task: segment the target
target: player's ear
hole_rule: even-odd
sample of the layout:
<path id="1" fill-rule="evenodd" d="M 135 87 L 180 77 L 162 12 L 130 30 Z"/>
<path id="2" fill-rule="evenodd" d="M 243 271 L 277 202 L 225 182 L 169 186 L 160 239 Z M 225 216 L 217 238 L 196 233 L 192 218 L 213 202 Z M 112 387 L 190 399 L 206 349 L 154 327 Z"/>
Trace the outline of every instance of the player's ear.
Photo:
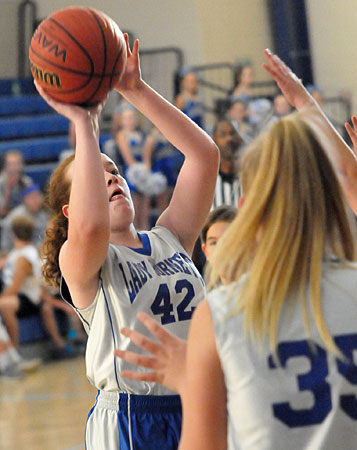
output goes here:
<path id="1" fill-rule="evenodd" d="M 238 210 L 242 208 L 243 204 L 244 204 L 245 198 L 246 197 L 242 196 L 238 198 L 237 204 Z"/>
<path id="2" fill-rule="evenodd" d="M 69 217 L 69 205 L 67 204 L 63 206 L 62 207 L 62 212 L 64 216 L 68 219 Z"/>
<path id="3" fill-rule="evenodd" d="M 203 252 L 205 256 L 206 257 L 207 257 L 206 250 L 206 244 L 204 243 L 202 243 L 201 246 Z"/>

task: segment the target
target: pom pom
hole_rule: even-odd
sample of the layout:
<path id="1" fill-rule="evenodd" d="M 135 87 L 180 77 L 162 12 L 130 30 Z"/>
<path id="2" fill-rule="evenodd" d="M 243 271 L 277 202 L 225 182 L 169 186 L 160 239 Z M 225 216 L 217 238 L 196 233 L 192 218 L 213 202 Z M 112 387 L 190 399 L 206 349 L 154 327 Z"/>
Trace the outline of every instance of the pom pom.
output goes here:
<path id="1" fill-rule="evenodd" d="M 146 195 L 151 196 L 155 196 L 159 195 L 164 192 L 167 187 L 167 178 L 160 172 L 156 172 L 154 173 L 150 173 L 150 174 L 146 181 L 145 192 Z"/>

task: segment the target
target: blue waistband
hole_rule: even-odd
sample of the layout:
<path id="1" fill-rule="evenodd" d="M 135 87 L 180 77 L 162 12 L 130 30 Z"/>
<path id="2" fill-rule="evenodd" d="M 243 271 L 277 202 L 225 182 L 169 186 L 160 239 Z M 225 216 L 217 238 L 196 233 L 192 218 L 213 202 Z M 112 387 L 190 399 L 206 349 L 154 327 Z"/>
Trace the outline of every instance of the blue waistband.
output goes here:
<path id="1" fill-rule="evenodd" d="M 147 412 L 152 413 L 157 412 L 178 413 L 182 412 L 180 395 L 139 395 L 114 392 L 99 391 L 98 399 L 98 403 L 111 409 L 127 409 L 129 405 L 131 411 L 140 410 L 140 412 Z"/>

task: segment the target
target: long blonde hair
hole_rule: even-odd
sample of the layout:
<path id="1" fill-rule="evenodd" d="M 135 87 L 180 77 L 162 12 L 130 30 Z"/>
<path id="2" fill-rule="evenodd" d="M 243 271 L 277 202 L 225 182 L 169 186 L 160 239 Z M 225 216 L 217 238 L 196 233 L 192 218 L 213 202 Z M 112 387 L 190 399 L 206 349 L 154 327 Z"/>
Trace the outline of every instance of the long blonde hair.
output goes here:
<path id="1" fill-rule="evenodd" d="M 246 274 L 239 297 L 235 299 L 233 314 L 243 311 L 244 315 L 243 323 L 246 335 L 261 344 L 268 336 L 271 350 L 276 349 L 279 320 L 283 303 L 292 295 L 301 297 L 304 322 L 309 335 L 311 327 L 307 304 L 309 298 L 314 323 L 326 347 L 336 353 L 337 349 L 326 326 L 322 312 L 320 286 L 323 259 L 329 250 L 341 262 L 354 261 L 353 237 L 347 216 L 340 186 L 333 169 L 323 149 L 308 126 L 296 115 L 290 115 L 281 120 L 271 128 L 268 134 L 255 141 L 241 159 L 241 178 L 245 194 L 245 201 L 237 216 L 218 244 L 213 257 L 209 283 L 214 286 L 221 273 L 229 283 L 238 280 Z"/>

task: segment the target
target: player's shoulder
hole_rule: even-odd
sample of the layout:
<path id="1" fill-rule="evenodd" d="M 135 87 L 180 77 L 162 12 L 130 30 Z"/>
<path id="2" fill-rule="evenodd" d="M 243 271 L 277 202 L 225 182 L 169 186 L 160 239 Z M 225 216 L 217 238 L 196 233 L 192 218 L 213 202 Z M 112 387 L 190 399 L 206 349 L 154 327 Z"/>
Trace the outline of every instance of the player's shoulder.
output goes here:
<path id="1" fill-rule="evenodd" d="M 179 240 L 175 234 L 168 228 L 164 226 L 160 225 L 155 225 L 150 231 L 146 232 L 148 235 L 150 239 L 162 241 L 168 245 L 173 245 L 178 248 L 178 250 L 182 251 L 186 253 Z"/>

